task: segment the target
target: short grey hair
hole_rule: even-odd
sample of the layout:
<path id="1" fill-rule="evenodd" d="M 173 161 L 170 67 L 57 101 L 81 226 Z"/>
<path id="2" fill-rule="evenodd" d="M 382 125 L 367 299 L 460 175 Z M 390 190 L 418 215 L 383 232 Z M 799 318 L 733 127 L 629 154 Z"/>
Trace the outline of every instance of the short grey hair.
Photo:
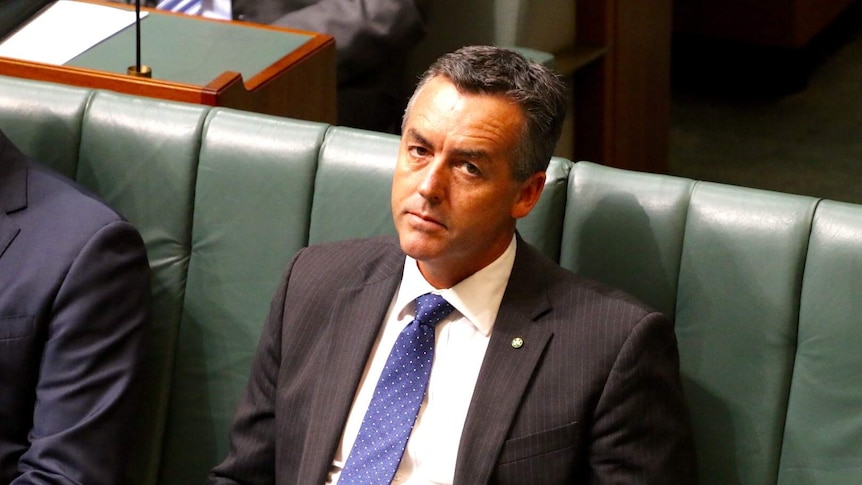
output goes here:
<path id="1" fill-rule="evenodd" d="M 559 139 L 568 104 L 565 84 L 555 72 L 511 49 L 489 46 L 467 46 L 442 56 L 433 63 L 421 77 L 407 105 L 402 123 L 402 131 L 419 92 L 433 78 L 444 77 L 455 85 L 459 92 L 473 94 L 501 95 L 520 106 L 525 116 L 525 127 L 517 144 L 512 169 L 514 177 L 521 182 L 535 173 L 545 171 Z"/>

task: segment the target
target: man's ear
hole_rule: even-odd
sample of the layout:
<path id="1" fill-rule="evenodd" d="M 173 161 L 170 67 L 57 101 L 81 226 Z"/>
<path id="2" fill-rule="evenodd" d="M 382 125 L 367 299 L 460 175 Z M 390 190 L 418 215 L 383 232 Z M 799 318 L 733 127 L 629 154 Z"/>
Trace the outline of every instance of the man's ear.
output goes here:
<path id="1" fill-rule="evenodd" d="M 512 208 L 511 214 L 513 218 L 518 219 L 528 215 L 537 202 L 543 190 L 546 178 L 545 171 L 532 174 L 528 179 L 521 183 L 518 195 Z"/>

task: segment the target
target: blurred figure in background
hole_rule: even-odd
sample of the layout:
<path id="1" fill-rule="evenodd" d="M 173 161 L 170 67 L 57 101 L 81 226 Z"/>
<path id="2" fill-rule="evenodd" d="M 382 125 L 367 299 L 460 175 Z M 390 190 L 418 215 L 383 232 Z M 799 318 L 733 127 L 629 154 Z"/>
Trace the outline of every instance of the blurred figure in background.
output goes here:
<path id="1" fill-rule="evenodd" d="M 405 91 L 413 83 L 404 83 L 405 69 L 407 53 L 423 38 L 427 24 L 428 0 L 159 0 L 142 0 L 142 4 L 168 10 L 214 18 L 232 19 L 328 34 L 334 36 L 337 51 L 338 121 L 340 125 L 399 134 L 403 107 L 410 93 Z M 135 3 L 131 0 L 112 0 L 122 3 Z"/>
<path id="2" fill-rule="evenodd" d="M 232 10 L 234 19 L 275 25 L 289 28 L 330 34 L 335 38 L 337 52 L 338 112 L 340 125 L 395 133 L 399 132 L 403 107 L 410 93 L 405 91 L 403 79 L 407 53 L 423 38 L 427 22 L 428 0 L 233 0 Z"/>

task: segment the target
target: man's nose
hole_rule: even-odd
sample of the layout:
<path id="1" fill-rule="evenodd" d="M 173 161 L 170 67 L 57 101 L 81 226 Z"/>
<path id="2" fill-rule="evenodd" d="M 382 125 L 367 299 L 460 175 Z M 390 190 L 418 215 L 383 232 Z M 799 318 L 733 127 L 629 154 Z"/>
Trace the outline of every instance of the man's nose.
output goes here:
<path id="1" fill-rule="evenodd" d="M 442 160 L 436 160 L 428 164 L 422 171 L 420 175 L 421 179 L 419 184 L 418 191 L 425 199 L 434 202 L 438 202 L 444 197 L 448 182 L 448 176 L 445 164 Z"/>

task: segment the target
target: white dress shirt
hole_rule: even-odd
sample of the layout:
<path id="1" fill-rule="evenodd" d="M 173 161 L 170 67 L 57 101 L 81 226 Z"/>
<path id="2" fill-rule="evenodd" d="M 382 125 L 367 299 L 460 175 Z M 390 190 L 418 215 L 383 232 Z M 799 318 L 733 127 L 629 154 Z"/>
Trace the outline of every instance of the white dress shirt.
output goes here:
<path id="1" fill-rule="evenodd" d="M 232 4 L 231 0 L 162 0 L 157 3 L 156 8 L 159 9 L 185 13 L 191 15 L 201 15 L 206 17 L 230 20 L 232 17 Z"/>
<path id="2" fill-rule="evenodd" d="M 228 20 L 232 19 L 232 4 L 231 0 L 203 0 L 201 15 L 212 18 L 224 19 Z"/>
<path id="3" fill-rule="evenodd" d="M 449 289 L 437 290 L 423 278 L 414 259 L 407 257 L 401 283 L 394 297 L 356 393 L 330 473 L 328 483 L 336 484 L 355 439 L 390 351 L 399 334 L 414 318 L 414 299 L 430 291 L 443 296 L 456 310 L 436 326 L 434 356 L 428 388 L 403 456 L 392 484 L 452 484 L 461 434 L 477 379 L 497 314 L 515 260 L 516 240 L 514 236 L 509 246 L 494 262 Z"/>

